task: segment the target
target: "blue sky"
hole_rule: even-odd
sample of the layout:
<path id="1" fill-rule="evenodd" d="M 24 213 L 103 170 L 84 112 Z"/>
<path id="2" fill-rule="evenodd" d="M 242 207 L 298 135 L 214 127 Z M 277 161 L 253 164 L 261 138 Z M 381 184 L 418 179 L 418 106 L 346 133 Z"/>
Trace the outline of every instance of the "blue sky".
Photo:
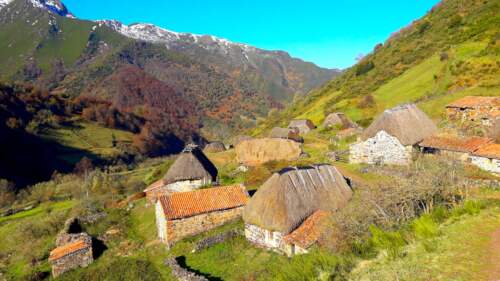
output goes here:
<path id="1" fill-rule="evenodd" d="M 215 35 L 233 41 L 250 44 L 262 48 L 288 51 L 291 55 L 315 63 L 320 66 L 334 68 L 344 68 L 354 64 L 357 55 L 369 53 L 375 44 L 385 41 L 391 33 L 403 27 L 422 16 L 436 4 L 439 0 L 265 0 L 122 0 L 63 0 L 66 5 L 77 17 L 85 19 L 116 19 L 127 24 L 138 22 L 151 23 L 173 31 Z"/>

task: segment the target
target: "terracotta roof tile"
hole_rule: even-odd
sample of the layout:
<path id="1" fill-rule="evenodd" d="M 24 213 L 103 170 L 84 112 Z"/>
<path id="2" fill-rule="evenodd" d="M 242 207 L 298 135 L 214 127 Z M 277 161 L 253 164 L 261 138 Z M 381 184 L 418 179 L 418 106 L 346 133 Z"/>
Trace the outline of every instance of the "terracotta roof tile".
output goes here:
<path id="1" fill-rule="evenodd" d="M 471 137 L 463 138 L 456 136 L 432 136 L 425 139 L 418 145 L 421 147 L 425 147 L 437 149 L 446 150 L 457 152 L 471 153 L 483 146 L 493 142 L 493 140 L 489 138 L 477 137 Z"/>
<path id="2" fill-rule="evenodd" d="M 295 230 L 289 234 L 284 237 L 284 241 L 288 243 L 297 245 L 304 249 L 308 248 L 316 242 L 321 234 L 321 226 L 324 222 L 326 217 L 330 214 L 326 211 L 318 210 L 310 216 Z"/>
<path id="3" fill-rule="evenodd" d="M 65 256 L 83 249 L 90 247 L 92 245 L 88 245 L 85 240 L 76 240 L 78 241 L 56 248 L 50 252 L 49 261 L 53 261 L 61 258 Z"/>
<path id="4" fill-rule="evenodd" d="M 480 106 L 486 106 L 488 105 L 494 107 L 500 107 L 500 98 L 498 97 L 492 97 L 472 96 L 468 96 L 461 99 L 455 101 L 447 105 L 447 107 L 462 108 L 472 108 Z"/>
<path id="5" fill-rule="evenodd" d="M 473 155 L 483 157 L 491 158 L 496 159 L 500 159 L 500 144 L 494 143 L 492 143 L 481 147 L 474 152 Z"/>
<path id="6" fill-rule="evenodd" d="M 144 191 L 144 192 L 148 192 L 160 187 L 162 187 L 164 184 L 163 179 L 161 179 L 157 181 L 148 186 Z"/>
<path id="7" fill-rule="evenodd" d="M 175 193 L 162 196 L 159 199 L 165 215 L 168 220 L 184 218 L 215 211 L 234 208 L 246 205 L 249 198 L 248 194 L 244 187 L 240 185 L 217 187 L 186 192 Z"/>

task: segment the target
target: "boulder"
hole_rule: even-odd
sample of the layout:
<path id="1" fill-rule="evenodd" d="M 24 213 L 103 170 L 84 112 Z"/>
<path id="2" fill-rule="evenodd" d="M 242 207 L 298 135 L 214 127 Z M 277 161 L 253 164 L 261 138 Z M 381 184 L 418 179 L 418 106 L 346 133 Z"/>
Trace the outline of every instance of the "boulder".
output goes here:
<path id="1" fill-rule="evenodd" d="M 270 161 L 297 161 L 302 153 L 302 148 L 300 143 L 291 140 L 272 138 L 262 138 L 260 139 L 247 140 L 240 143 L 236 146 L 236 156 L 238 162 L 248 166 L 255 166 L 263 164 Z"/>

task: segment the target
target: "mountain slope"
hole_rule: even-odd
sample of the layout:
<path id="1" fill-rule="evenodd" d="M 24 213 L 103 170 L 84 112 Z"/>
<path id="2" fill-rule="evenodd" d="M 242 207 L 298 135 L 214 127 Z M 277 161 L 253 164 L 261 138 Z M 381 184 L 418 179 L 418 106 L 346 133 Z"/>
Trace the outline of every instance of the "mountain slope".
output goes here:
<path id="1" fill-rule="evenodd" d="M 339 71 L 320 68 L 312 64 L 292 58 L 285 52 L 267 51 L 209 36 L 176 33 L 145 24 L 125 26 L 115 21 L 92 22 L 73 19 L 62 3 L 48 0 L 14 0 L 0 9 L 0 80 L 27 81 L 73 98 L 83 95 L 103 99 L 114 97 L 110 100 L 130 99 L 135 101 L 120 109 L 134 112 L 143 111 L 144 106 L 166 109 L 169 92 L 173 92 L 195 107 L 193 113 L 200 122 L 192 127 L 203 127 L 203 132 L 209 137 L 222 137 L 237 129 L 253 126 L 257 119 L 264 117 L 271 108 L 281 108 L 292 100 L 294 95 L 304 93 L 332 78 Z M 141 94 L 138 89 L 128 89 L 124 92 L 118 91 L 120 80 L 111 78 L 128 65 L 133 65 L 136 72 L 143 72 L 139 77 L 149 77 L 162 85 L 162 89 L 172 89 L 158 95 L 156 105 L 145 104 L 138 98 Z M 180 118 L 172 119 L 170 123 L 177 123 Z"/>
<path id="2" fill-rule="evenodd" d="M 364 125 L 369 124 L 374 116 L 387 108 L 406 102 L 415 102 L 434 118 L 439 119 L 444 115 L 444 105 L 448 102 L 466 95 L 500 95 L 500 28 L 500 16 L 497 11 L 500 10 L 500 1 L 496 0 L 479 1 L 475 0 L 445 0 L 433 8 L 427 15 L 395 33 L 383 44 L 376 45 L 374 50 L 356 65 L 347 70 L 339 77 L 333 80 L 320 89 L 312 91 L 305 99 L 291 106 L 282 114 L 269 119 L 254 133 L 259 133 L 268 129 L 277 124 L 284 124 L 291 118 L 311 118 L 316 122 L 321 122 L 328 113 L 336 111 L 344 111 L 352 118 Z"/>

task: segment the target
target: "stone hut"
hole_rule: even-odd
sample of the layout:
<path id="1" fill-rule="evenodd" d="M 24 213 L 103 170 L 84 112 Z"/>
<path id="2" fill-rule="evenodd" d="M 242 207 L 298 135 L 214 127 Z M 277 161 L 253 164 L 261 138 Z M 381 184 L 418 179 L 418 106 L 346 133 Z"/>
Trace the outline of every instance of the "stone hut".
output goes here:
<path id="1" fill-rule="evenodd" d="M 478 137 L 469 137 L 447 136 L 432 136 L 425 139 L 420 143 L 418 145 L 422 153 L 427 154 L 436 154 L 445 156 L 450 157 L 454 159 L 464 161 L 468 161 L 470 154 L 485 145 L 492 143 L 493 139 Z"/>
<path id="2" fill-rule="evenodd" d="M 256 166 L 272 161 L 297 161 L 302 153 L 302 148 L 301 144 L 295 141 L 285 139 L 269 138 L 262 138 L 260 139 L 256 139 L 244 141 L 237 145 L 235 149 L 238 162 L 247 166 Z"/>
<path id="3" fill-rule="evenodd" d="M 296 128 L 286 128 L 274 127 L 270 132 L 268 136 L 271 138 L 275 138 L 288 139 L 293 140 L 299 142 L 303 142 L 303 138 L 300 135 L 300 131 Z"/>
<path id="4" fill-rule="evenodd" d="M 208 144 L 207 144 L 204 149 L 204 152 L 209 153 L 216 153 L 225 151 L 226 149 L 225 145 L 221 142 L 212 142 Z"/>
<path id="5" fill-rule="evenodd" d="M 494 124 L 496 120 L 500 115 L 500 97 L 469 96 L 468 96 L 450 103 L 446 106 L 446 110 L 448 118 L 453 121 L 458 121 L 464 123 L 472 123 L 487 128 L 491 128 Z"/>
<path id="6" fill-rule="evenodd" d="M 342 174 L 332 165 L 317 165 L 308 167 L 296 168 L 286 168 L 272 175 L 260 188 L 250 200 L 244 210 L 243 217 L 245 224 L 245 235 L 248 240 L 258 246 L 268 248 L 289 255 L 307 252 L 307 248 L 313 244 L 319 235 L 314 233 L 320 229 L 309 230 L 310 228 L 317 225 L 321 213 L 316 213 L 320 210 L 334 212 L 346 206 L 352 195 L 352 191 Z M 312 239 L 306 239 L 310 233 Z"/>
<path id="7" fill-rule="evenodd" d="M 170 246 L 183 238 L 201 233 L 222 225 L 230 221 L 237 219 L 242 216 L 243 208 L 249 199 L 249 195 L 244 187 L 240 185 L 229 186 L 203 189 L 180 193 L 176 193 L 160 196 L 155 205 L 157 231 L 160 241 Z"/>
<path id="8" fill-rule="evenodd" d="M 471 163 L 475 165 L 484 170 L 494 173 L 500 174 L 500 144 L 494 143 L 489 144 L 481 147 L 472 153 L 471 158 Z"/>
<path id="9" fill-rule="evenodd" d="M 323 127 L 327 128 L 331 128 L 337 126 L 341 129 L 358 128 L 359 126 L 347 117 L 344 113 L 338 112 L 334 113 L 332 113 L 328 115 L 325 119 L 323 123 Z"/>
<path id="10" fill-rule="evenodd" d="M 300 134 L 306 134 L 310 132 L 312 130 L 316 128 L 316 127 L 312 121 L 308 119 L 296 119 L 298 120 L 293 120 L 289 123 L 288 128 L 296 128 L 298 129 Z"/>
<path id="11" fill-rule="evenodd" d="M 87 233 L 81 233 L 77 234 L 65 234 L 63 238 L 58 237 L 56 244 L 62 244 L 50 252 L 49 261 L 52 267 L 52 274 L 54 278 L 57 277 L 63 273 L 78 267 L 86 267 L 93 262 L 92 239 Z"/>
<path id="12" fill-rule="evenodd" d="M 317 210 L 310 216 L 295 230 L 289 234 L 284 236 L 283 239 L 285 245 L 287 249 L 286 253 L 288 256 L 302 254 L 306 254 L 309 248 L 315 244 L 319 239 L 323 232 L 326 223 L 331 214 L 329 212 L 321 210 Z"/>
<path id="13" fill-rule="evenodd" d="M 409 104 L 396 107 L 392 109 L 386 110 L 362 133 L 360 141 L 350 146 L 350 162 L 355 163 L 381 164 L 402 165 L 406 165 L 410 163 L 414 146 L 426 138 L 433 135 L 438 129 L 431 119 L 414 104 Z"/>
<path id="14" fill-rule="evenodd" d="M 156 197 L 160 194 L 191 191 L 199 188 L 203 186 L 208 186 L 217 181 L 218 170 L 215 166 L 198 147 L 189 146 L 180 154 L 167 172 L 163 179 L 154 183 L 145 190 L 146 196 L 149 200 L 154 202 Z"/>

